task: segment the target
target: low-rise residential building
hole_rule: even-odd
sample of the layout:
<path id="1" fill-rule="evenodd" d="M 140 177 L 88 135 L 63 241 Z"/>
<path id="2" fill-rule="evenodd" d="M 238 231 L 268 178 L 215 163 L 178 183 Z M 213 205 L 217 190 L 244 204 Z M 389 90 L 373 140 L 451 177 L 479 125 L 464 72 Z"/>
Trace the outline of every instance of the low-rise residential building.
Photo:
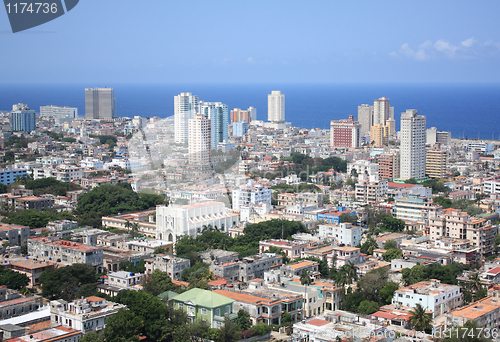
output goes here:
<path id="1" fill-rule="evenodd" d="M 341 223 L 339 224 L 329 223 L 327 224 L 320 224 L 318 227 L 318 233 L 319 237 L 332 240 L 336 244 L 343 244 L 349 246 L 354 246 L 358 245 L 361 241 L 362 235 L 362 228 L 358 226 L 354 226 L 349 223 Z"/>
<path id="2" fill-rule="evenodd" d="M 330 268 L 335 267 L 338 269 L 343 266 L 349 263 L 353 263 L 355 265 L 365 262 L 366 258 L 366 254 L 362 253 L 360 248 L 353 247 L 349 247 L 343 246 L 345 247 L 335 246 L 333 250 L 332 254 L 328 255 L 328 264 Z"/>
<path id="3" fill-rule="evenodd" d="M 317 217 L 318 221 L 323 221 L 326 223 L 338 224 L 341 222 L 340 217 L 343 214 L 347 214 L 356 215 L 356 211 L 328 211 L 326 212 L 318 213 Z"/>
<path id="4" fill-rule="evenodd" d="M 69 303 L 61 299 L 50 301 L 51 323 L 53 327 L 60 325 L 87 333 L 92 331 L 99 332 L 103 330 L 106 323 L 106 319 L 112 316 L 122 308 L 127 308 L 124 305 L 108 301 L 102 298 L 94 296 L 91 296 L 86 298 L 73 301 Z"/>
<path id="5" fill-rule="evenodd" d="M 1 326 L 2 330 L 4 333 L 4 341 L 7 342 L 78 342 L 83 335 L 84 334 L 80 331 L 62 326 L 58 326 L 36 331 L 31 331 L 26 328 L 20 327 L 17 325 L 9 324 L 10 328 L 15 328 L 15 333 L 13 334 L 14 331 L 9 331 L 9 334 L 5 335 L 7 327 Z"/>
<path id="6" fill-rule="evenodd" d="M 295 263 L 291 263 L 281 266 L 281 276 L 284 278 L 292 278 L 300 277 L 304 271 L 308 272 L 309 276 L 313 279 L 318 279 L 320 275 L 319 268 L 319 263 L 314 261 L 307 260 L 303 260 Z"/>
<path id="7" fill-rule="evenodd" d="M 51 261 L 47 260 L 39 260 L 20 258 L 9 258 L 6 263 L 3 264 L 5 268 L 12 270 L 25 275 L 29 278 L 29 282 L 28 287 L 40 285 L 39 279 L 41 275 L 45 270 L 55 268 L 55 263 Z"/>
<path id="8" fill-rule="evenodd" d="M 452 328 L 456 326 L 463 326 L 468 321 L 475 321 L 479 327 L 492 331 L 500 329 L 500 323 L 498 319 L 500 315 L 500 298 L 490 297 L 485 298 L 470 304 L 453 310 L 446 315 L 445 328 Z"/>
<path id="9" fill-rule="evenodd" d="M 281 317 L 284 312 L 292 314 L 301 309 L 297 302 L 288 303 L 278 296 L 267 297 L 260 295 L 254 295 L 239 291 L 218 290 L 214 290 L 214 292 L 229 298 L 235 300 L 234 307 L 234 311 L 244 310 L 249 313 L 252 324 L 266 323 L 267 324 L 281 324 Z"/>
<path id="10" fill-rule="evenodd" d="M 494 225 L 489 224 L 487 220 L 472 217 L 458 209 L 449 208 L 437 213 L 430 215 L 427 233 L 432 240 L 438 240 L 443 238 L 452 238 L 465 239 L 469 241 L 473 247 L 479 247 L 482 256 L 490 256 L 495 250 L 494 238 L 498 233 L 498 227 Z"/>
<path id="11" fill-rule="evenodd" d="M 41 197 L 33 196 L 27 197 L 22 197 L 14 199 L 14 204 L 15 210 L 43 210 L 51 208 L 53 203 L 53 198 L 50 196 L 39 196 Z"/>
<path id="12" fill-rule="evenodd" d="M 247 185 L 243 186 L 238 189 L 233 190 L 232 195 L 232 208 L 235 210 L 239 210 L 243 206 L 247 206 L 253 204 L 258 204 L 262 202 L 266 202 L 271 203 L 271 189 L 260 184 L 255 184 L 254 180 L 248 180 Z"/>
<path id="13" fill-rule="evenodd" d="M 224 325 L 225 318 L 227 315 L 232 322 L 236 321 L 237 316 L 234 312 L 234 300 L 217 293 L 213 291 L 209 291 L 197 288 L 194 288 L 176 296 L 171 299 L 173 303 L 174 308 L 185 311 L 188 316 L 188 318 L 191 322 L 198 321 L 205 323 L 212 328 L 219 328 Z"/>
<path id="14" fill-rule="evenodd" d="M 42 260 L 65 264 L 81 263 L 93 265 L 98 273 L 102 272 L 103 266 L 103 251 L 102 247 L 92 246 L 80 243 L 62 240 L 57 237 L 36 237 L 28 240 L 28 254 L 34 258 Z"/>
<path id="15" fill-rule="evenodd" d="M 10 318 L 19 316 L 24 315 L 37 310 L 43 305 L 43 301 L 42 297 L 38 295 L 24 296 L 20 295 L 18 291 L 10 290 L 3 284 L 0 288 L 0 320 L 5 320 Z"/>
<path id="16" fill-rule="evenodd" d="M 30 228 L 26 226 L 19 225 L 13 224 L 0 223 L 0 240 L 8 242 L 9 246 L 22 245 L 26 244 L 28 239 L 30 235 Z"/>
<path id="17" fill-rule="evenodd" d="M 0 183 L 6 185 L 13 183 L 16 179 L 18 177 L 22 177 L 27 175 L 27 170 L 24 168 L 13 168 L 12 166 L 8 166 L 7 168 L 0 169 Z"/>
<path id="18" fill-rule="evenodd" d="M 322 193 L 301 192 L 299 193 L 286 193 L 278 194 L 278 206 L 293 206 L 297 204 L 308 207 L 312 206 L 318 208 L 323 206 L 324 194 Z"/>
<path id="19" fill-rule="evenodd" d="M 189 259 L 179 258 L 181 257 L 175 257 L 171 255 L 161 254 L 156 254 L 154 258 L 145 260 L 146 274 L 151 274 L 157 269 L 163 272 L 168 273 L 169 277 L 174 280 L 180 280 L 181 274 L 183 270 L 191 266 Z"/>
<path id="20" fill-rule="evenodd" d="M 417 195 L 418 194 L 409 194 L 408 196 L 402 197 L 396 197 L 395 202 L 395 214 L 396 218 L 404 220 L 408 220 L 419 221 L 423 222 L 428 219 L 429 211 L 434 209 L 432 207 L 438 207 L 432 204 L 432 200 L 430 197 Z"/>
<path id="21" fill-rule="evenodd" d="M 463 305 L 463 294 L 460 286 L 443 284 L 438 280 L 433 279 L 429 281 L 423 281 L 395 291 L 392 301 L 392 304 L 397 304 L 414 308 L 419 304 L 427 311 L 432 312 L 434 318 L 458 308 Z"/>
<path id="22" fill-rule="evenodd" d="M 294 260 L 301 257 L 302 252 L 308 248 L 309 244 L 304 242 L 297 242 L 286 240 L 276 239 L 278 240 L 265 240 L 259 242 L 259 252 L 263 253 L 270 250 L 271 246 L 277 248 L 283 251 L 290 260 Z"/>

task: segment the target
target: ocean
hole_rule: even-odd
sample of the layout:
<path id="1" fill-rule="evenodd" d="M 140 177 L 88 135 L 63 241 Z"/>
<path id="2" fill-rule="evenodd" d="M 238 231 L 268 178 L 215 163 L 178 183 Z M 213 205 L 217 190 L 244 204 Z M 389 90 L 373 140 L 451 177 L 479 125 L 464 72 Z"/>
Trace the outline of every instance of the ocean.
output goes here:
<path id="1" fill-rule="evenodd" d="M 285 119 L 298 127 L 328 129 L 330 120 L 347 118 L 349 114 L 357 118 L 357 107 L 362 104 L 373 104 L 373 100 L 384 96 L 390 99 L 391 106 L 395 107 L 395 118 L 398 129 L 400 113 L 408 109 L 417 109 L 419 114 L 427 116 L 427 127 L 437 127 L 438 130 L 451 131 L 454 138 L 494 139 L 500 140 L 500 83 L 416 84 L 405 83 L 397 84 L 384 83 L 375 84 L 297 83 L 276 84 L 266 83 L 261 84 L 203 83 L 188 84 L 184 83 L 167 83 L 159 84 L 0 84 L 0 110 L 11 110 L 13 104 L 20 102 L 25 103 L 38 113 L 40 105 L 77 106 L 80 117 L 85 114 L 84 87 L 113 87 L 116 100 L 116 108 L 117 116 L 167 117 L 173 115 L 173 97 L 181 92 L 191 92 L 204 101 L 216 101 L 226 103 L 230 110 L 234 108 L 246 109 L 250 106 L 257 108 L 257 119 L 267 121 L 267 95 L 273 90 L 280 90 L 285 96 Z"/>

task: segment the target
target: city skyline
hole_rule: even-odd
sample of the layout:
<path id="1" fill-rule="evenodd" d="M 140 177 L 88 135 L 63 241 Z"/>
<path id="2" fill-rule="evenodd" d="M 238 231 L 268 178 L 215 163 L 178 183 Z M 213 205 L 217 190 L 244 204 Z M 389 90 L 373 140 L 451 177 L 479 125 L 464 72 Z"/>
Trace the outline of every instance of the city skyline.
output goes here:
<path id="1" fill-rule="evenodd" d="M 411 82 L 498 82 L 500 78 L 500 23 L 496 18 L 500 5 L 496 2 L 480 2 L 472 6 L 467 1 L 453 1 L 406 3 L 393 1 L 356 3 L 316 1 L 307 3 L 292 1 L 238 3 L 221 0 L 211 4 L 189 1 L 180 3 L 158 2 L 138 5 L 136 1 L 122 0 L 119 7 L 114 3 L 85 1 L 58 19 L 24 32 L 12 34 L 5 11 L 0 24 L 2 45 L 5 51 L 24 51 L 37 53 L 6 53 L 1 56 L 3 83 L 32 83 L 90 82 L 104 84 L 123 82 L 141 83 L 160 82 Z M 214 16 L 232 22 L 249 21 L 249 25 L 240 25 L 236 29 L 214 20 Z M 186 8 L 190 9 L 189 20 L 180 15 Z M 154 53 L 146 53 L 154 47 Z"/>

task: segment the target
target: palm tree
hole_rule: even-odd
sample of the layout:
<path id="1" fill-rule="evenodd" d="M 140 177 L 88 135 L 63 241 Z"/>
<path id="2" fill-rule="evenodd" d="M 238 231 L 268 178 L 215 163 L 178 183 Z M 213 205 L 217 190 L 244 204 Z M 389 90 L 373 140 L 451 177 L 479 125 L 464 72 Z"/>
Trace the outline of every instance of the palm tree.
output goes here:
<path id="1" fill-rule="evenodd" d="M 128 232 L 129 232 L 131 227 L 132 227 L 132 225 L 128 219 L 127 219 L 125 223 L 125 229 L 126 227 Z"/>
<path id="2" fill-rule="evenodd" d="M 471 289 L 474 293 L 481 288 L 481 280 L 478 272 L 474 273 L 469 276 L 469 284 Z"/>
<path id="3" fill-rule="evenodd" d="M 132 229 L 132 237 L 135 237 L 137 233 L 139 228 L 139 224 L 136 222 L 134 222 L 131 227 Z"/>
<path id="4" fill-rule="evenodd" d="M 347 284 L 351 284 L 358 279 L 357 270 L 356 266 L 355 266 L 354 262 L 348 262 L 347 264 L 342 267 L 345 267 L 346 278 L 347 280 Z"/>
<path id="5" fill-rule="evenodd" d="M 308 285 L 313 282 L 311 278 L 308 270 L 303 270 L 302 275 L 301 273 L 300 280 L 302 285 Z"/>
<path id="6" fill-rule="evenodd" d="M 431 329 L 431 324 L 433 320 L 432 315 L 426 312 L 424 308 L 418 302 L 416 306 L 412 311 L 410 311 L 411 316 L 410 319 L 410 323 L 414 329 L 419 331 L 423 331 Z"/>

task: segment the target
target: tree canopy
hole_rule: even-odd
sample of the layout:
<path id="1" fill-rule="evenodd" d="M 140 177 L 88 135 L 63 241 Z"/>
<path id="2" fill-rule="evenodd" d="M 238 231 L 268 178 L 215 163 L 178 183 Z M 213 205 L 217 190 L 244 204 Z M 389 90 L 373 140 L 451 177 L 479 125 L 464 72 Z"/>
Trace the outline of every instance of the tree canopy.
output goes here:
<path id="1" fill-rule="evenodd" d="M 165 197 L 159 195 L 145 194 L 139 194 L 133 191 L 129 184 L 120 184 L 116 185 L 102 185 L 81 196 L 78 201 L 78 205 L 74 212 L 78 216 L 81 224 L 97 227 L 101 226 L 101 217 L 104 216 L 135 211 L 145 210 L 160 204 L 165 203 Z"/>

